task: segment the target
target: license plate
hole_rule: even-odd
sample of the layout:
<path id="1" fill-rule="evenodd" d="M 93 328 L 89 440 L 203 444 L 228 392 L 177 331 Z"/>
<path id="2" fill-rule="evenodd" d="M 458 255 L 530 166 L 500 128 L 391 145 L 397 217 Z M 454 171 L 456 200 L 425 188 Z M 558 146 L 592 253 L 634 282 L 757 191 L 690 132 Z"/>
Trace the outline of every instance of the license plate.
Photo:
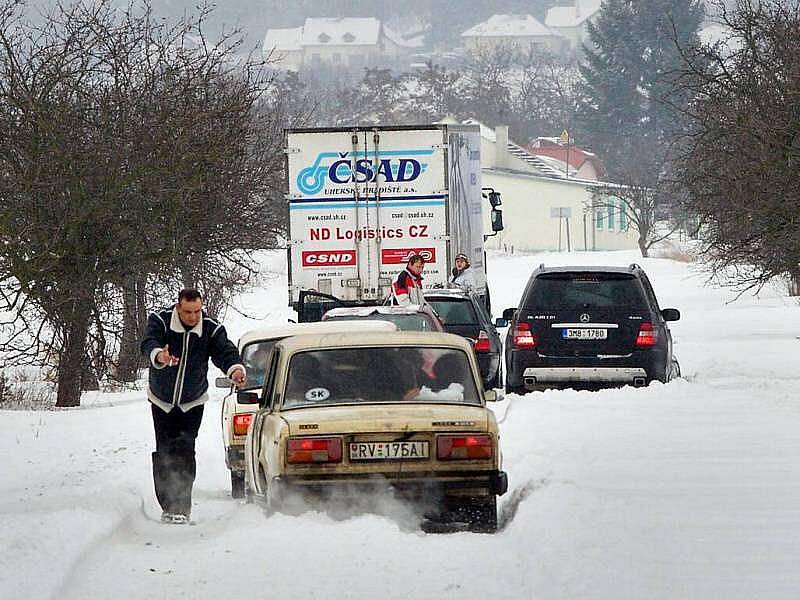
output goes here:
<path id="1" fill-rule="evenodd" d="M 350 460 L 403 460 L 424 459 L 429 457 L 429 443 L 426 441 L 402 441 L 400 442 L 353 442 L 349 444 L 349 454 Z"/>
<path id="2" fill-rule="evenodd" d="M 562 330 L 562 339 L 593 340 L 607 339 L 607 330 L 600 328 L 566 328 Z"/>

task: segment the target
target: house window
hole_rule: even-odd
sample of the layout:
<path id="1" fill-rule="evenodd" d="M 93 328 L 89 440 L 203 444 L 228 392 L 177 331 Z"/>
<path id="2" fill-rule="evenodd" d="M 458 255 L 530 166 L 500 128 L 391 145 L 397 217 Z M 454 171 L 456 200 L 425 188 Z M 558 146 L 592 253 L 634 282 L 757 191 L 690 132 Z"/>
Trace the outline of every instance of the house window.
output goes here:
<path id="1" fill-rule="evenodd" d="M 625 211 L 625 204 L 621 199 L 619 202 L 619 207 L 618 211 L 619 217 L 619 227 L 621 231 L 626 231 L 628 228 L 627 215 Z"/>
<path id="2" fill-rule="evenodd" d="M 599 209 L 597 209 L 595 213 L 595 225 L 597 230 L 603 229 L 604 225 L 604 213 Z"/>
<path id="3" fill-rule="evenodd" d="M 609 204 L 607 208 L 608 220 L 608 229 L 613 231 L 614 227 L 614 205 L 610 203 Z"/>
<path id="4" fill-rule="evenodd" d="M 332 63 L 337 65 L 342 63 L 342 57 L 341 53 L 336 52 L 338 53 L 333 53 L 332 58 Z"/>
<path id="5" fill-rule="evenodd" d="M 311 61 L 312 65 L 319 65 L 321 62 L 321 57 L 319 53 L 312 53 L 311 57 Z"/>

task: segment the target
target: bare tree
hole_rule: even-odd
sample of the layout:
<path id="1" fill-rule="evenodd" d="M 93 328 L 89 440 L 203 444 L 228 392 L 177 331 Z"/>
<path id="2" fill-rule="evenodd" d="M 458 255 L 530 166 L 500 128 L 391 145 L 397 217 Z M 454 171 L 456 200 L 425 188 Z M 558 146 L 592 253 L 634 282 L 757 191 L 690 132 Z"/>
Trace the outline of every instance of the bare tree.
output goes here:
<path id="1" fill-rule="evenodd" d="M 679 163 L 678 176 L 689 191 L 684 206 L 688 213 L 696 216 L 712 271 L 741 290 L 758 289 L 775 278 L 790 277 L 790 293 L 800 293 L 800 200 L 797 193 L 797 176 L 800 156 L 800 3 L 774 0 L 755 1 L 739 0 L 731 11 L 718 1 L 715 11 L 728 33 L 726 40 L 685 51 L 686 64 L 680 86 L 694 98 L 685 112 L 691 124 Z"/>
<path id="2" fill-rule="evenodd" d="M 222 298 L 225 286 L 245 283 L 254 270 L 252 251 L 273 246 L 285 226 L 285 207 L 275 181 L 282 167 L 280 127 L 273 112 L 272 75 L 259 60 L 238 57 L 239 42 L 235 34 L 209 45 L 201 27 L 207 11 L 174 26 L 153 19 L 148 6 L 118 12 L 109 0 L 94 3 L 56 7 L 40 27 L 28 25 L 21 17 L 20 4 L 5 4 L 0 19 L 0 297 L 9 320 L 3 324 L 2 348 L 8 360 L 57 361 L 57 405 L 78 405 L 82 388 L 96 385 L 96 377 L 115 363 L 117 349 L 124 355 L 117 365 L 127 378 L 136 367 L 130 355 L 145 308 L 154 306 L 146 288 L 179 281 L 206 284 L 206 295 Z"/>

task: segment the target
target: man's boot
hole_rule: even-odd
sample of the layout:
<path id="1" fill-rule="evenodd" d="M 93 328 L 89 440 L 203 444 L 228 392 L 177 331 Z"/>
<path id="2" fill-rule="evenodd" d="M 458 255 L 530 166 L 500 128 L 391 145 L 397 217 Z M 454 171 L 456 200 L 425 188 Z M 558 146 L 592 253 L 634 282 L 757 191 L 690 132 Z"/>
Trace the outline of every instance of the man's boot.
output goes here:
<path id="1" fill-rule="evenodd" d="M 175 456 L 175 461 L 174 470 L 176 482 L 173 508 L 175 513 L 184 515 L 188 518 L 191 514 L 192 500 L 192 491 L 193 485 L 196 475 L 196 461 L 194 449 L 190 450 L 185 450 Z"/>

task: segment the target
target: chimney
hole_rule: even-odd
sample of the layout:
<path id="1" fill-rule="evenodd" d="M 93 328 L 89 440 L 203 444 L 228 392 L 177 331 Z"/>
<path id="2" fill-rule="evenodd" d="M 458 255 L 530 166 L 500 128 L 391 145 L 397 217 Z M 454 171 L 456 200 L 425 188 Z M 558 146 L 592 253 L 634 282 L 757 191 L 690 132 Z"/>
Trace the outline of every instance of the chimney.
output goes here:
<path id="1" fill-rule="evenodd" d="M 495 166 L 499 168 L 509 168 L 508 137 L 508 133 L 509 127 L 506 125 L 499 125 L 495 127 L 495 136 L 496 140 L 495 145 Z"/>

